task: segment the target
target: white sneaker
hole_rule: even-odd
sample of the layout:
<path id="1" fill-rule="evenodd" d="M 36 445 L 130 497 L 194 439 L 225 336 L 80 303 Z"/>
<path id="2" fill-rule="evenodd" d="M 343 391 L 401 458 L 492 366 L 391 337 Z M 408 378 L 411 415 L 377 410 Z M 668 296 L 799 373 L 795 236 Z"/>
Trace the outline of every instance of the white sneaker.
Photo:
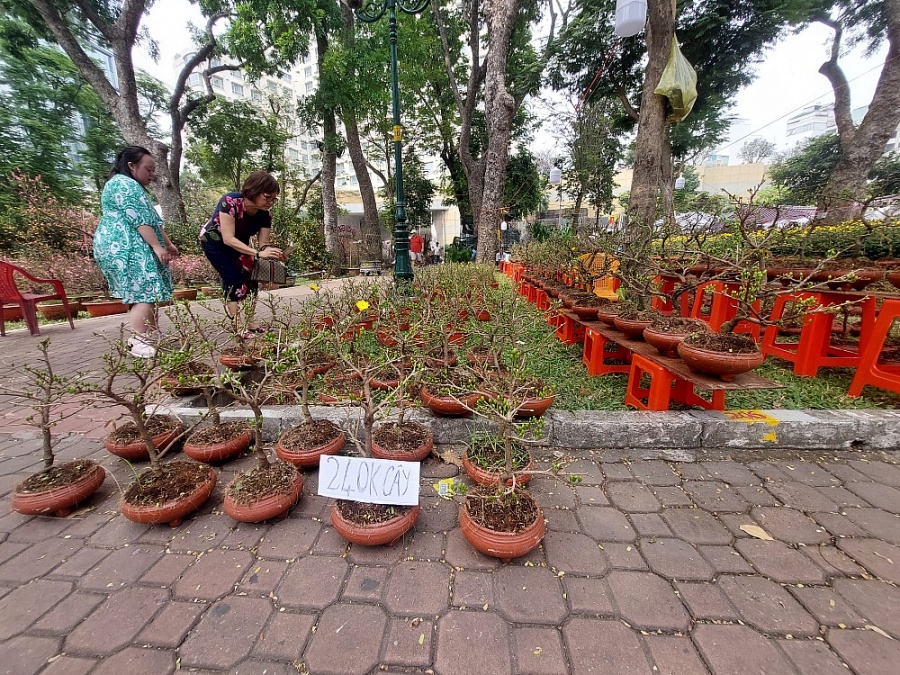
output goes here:
<path id="1" fill-rule="evenodd" d="M 145 341 L 145 338 L 135 335 L 128 339 L 129 352 L 133 357 L 145 359 L 153 358 L 156 354 L 156 349 Z"/>

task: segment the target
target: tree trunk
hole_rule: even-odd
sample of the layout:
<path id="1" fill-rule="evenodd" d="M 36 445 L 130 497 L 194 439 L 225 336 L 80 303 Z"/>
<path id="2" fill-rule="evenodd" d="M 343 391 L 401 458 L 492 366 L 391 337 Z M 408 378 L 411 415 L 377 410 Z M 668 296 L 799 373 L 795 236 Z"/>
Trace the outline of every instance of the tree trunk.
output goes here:
<path id="1" fill-rule="evenodd" d="M 357 121 L 354 113 L 344 110 L 342 118 L 347 137 L 347 146 L 357 179 L 363 206 L 363 220 L 361 224 L 361 235 L 364 259 L 371 260 L 381 260 L 381 229 L 376 198 L 371 178 L 367 168 L 365 156 L 362 148 Z"/>
<path id="2" fill-rule="evenodd" d="M 839 24 L 824 22 L 836 31 L 832 58 L 821 66 L 820 72 L 828 78 L 835 93 L 835 114 L 841 151 L 841 158 L 831 174 L 819 200 L 818 209 L 825 212 L 824 223 L 833 224 L 860 216 L 867 198 L 867 178 L 873 167 L 883 153 L 885 145 L 900 122 L 900 0 L 885 0 L 888 50 L 878 83 L 867 113 L 858 127 L 854 128 L 850 115 L 851 105 L 846 77 L 838 64 L 838 58 L 842 28 Z"/>
<path id="3" fill-rule="evenodd" d="M 662 168 L 662 154 L 659 149 L 669 143 L 665 129 L 666 99 L 654 93 L 669 57 L 674 34 L 675 12 L 673 0 L 650 0 L 648 4 L 648 20 L 647 35 L 648 61 L 641 100 L 639 122 L 635 146 L 635 157 L 631 193 L 629 203 L 629 230 L 626 234 L 628 241 L 639 235 L 639 230 L 649 231 L 656 217 L 657 203 L 665 173 Z"/>
<path id="4" fill-rule="evenodd" d="M 322 195 L 324 218 L 324 230 L 326 249 L 332 256 L 332 267 L 330 273 L 336 276 L 340 274 L 342 265 L 341 252 L 338 235 L 336 193 L 335 189 L 337 156 L 335 151 L 337 132 L 336 114 L 333 107 L 327 107 L 323 113 L 324 150 L 322 160 Z M 324 19 L 322 24 L 316 26 L 317 60 L 320 82 L 322 78 L 323 61 L 329 49 L 329 44 Z"/>

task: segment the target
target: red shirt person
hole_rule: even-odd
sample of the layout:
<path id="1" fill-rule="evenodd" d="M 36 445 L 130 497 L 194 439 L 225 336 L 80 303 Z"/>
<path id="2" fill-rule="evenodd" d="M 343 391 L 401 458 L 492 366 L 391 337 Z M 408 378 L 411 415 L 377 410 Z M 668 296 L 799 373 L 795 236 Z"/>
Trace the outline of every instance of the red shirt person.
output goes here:
<path id="1" fill-rule="evenodd" d="M 410 238 L 409 248 L 410 246 L 410 257 L 412 262 L 424 262 L 424 258 L 423 254 L 424 248 L 424 238 L 416 231 Z"/>

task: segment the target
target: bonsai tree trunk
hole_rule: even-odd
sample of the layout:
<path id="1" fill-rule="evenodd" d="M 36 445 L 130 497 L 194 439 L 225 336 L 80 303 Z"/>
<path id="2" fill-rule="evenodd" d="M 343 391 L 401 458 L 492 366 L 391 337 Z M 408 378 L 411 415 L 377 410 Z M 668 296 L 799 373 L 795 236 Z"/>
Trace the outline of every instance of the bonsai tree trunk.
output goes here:
<path id="1" fill-rule="evenodd" d="M 253 433 L 254 443 L 254 451 L 257 456 L 257 468 L 261 470 L 269 468 L 270 464 L 262 444 L 262 437 L 263 415 L 260 405 L 255 401 L 246 401 L 250 407 L 254 415 Z"/>

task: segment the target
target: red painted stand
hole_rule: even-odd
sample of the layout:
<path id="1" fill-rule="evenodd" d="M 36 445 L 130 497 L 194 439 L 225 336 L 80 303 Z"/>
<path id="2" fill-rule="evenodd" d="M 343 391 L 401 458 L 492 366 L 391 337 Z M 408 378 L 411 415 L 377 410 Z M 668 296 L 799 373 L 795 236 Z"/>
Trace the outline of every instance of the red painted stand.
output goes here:
<path id="1" fill-rule="evenodd" d="M 549 309 L 550 305 L 549 298 L 547 294 L 543 289 L 539 290 L 535 289 L 533 301 L 538 309 L 543 311 Z"/>
<path id="2" fill-rule="evenodd" d="M 666 315 L 672 315 L 674 312 L 674 307 L 670 300 L 676 288 L 681 285 L 681 279 L 677 277 L 665 275 L 660 275 L 655 280 L 660 292 L 667 297 L 654 296 L 651 302 L 651 307 Z M 686 292 L 679 295 L 678 300 L 680 307 L 680 316 L 687 317 L 690 313 L 690 300 L 689 293 Z"/>
<path id="3" fill-rule="evenodd" d="M 650 360 L 639 354 L 633 354 L 631 364 L 625 398 L 625 404 L 640 410 L 659 411 L 669 410 L 672 401 L 698 406 L 710 410 L 724 410 L 725 394 L 723 390 L 712 391 L 712 400 L 708 401 L 695 393 L 693 385 L 677 376 L 665 367 Z M 650 385 L 645 388 L 640 385 L 644 374 L 650 378 Z"/>
<path id="4" fill-rule="evenodd" d="M 862 317 L 860 348 L 849 346 L 836 346 L 831 344 L 832 326 L 835 314 L 824 311 L 813 311 L 805 314 L 798 342 L 777 342 L 778 327 L 773 324 L 767 327 L 761 347 L 762 352 L 794 363 L 794 374 L 801 376 L 815 377 L 820 367 L 858 367 L 866 344 L 865 336 L 872 335 L 875 319 L 876 299 L 871 296 L 863 296 L 858 293 L 846 293 L 827 291 L 786 292 L 777 297 L 771 315 L 771 321 L 777 321 L 782 317 L 788 303 L 813 298 L 821 309 L 861 299 Z"/>
<path id="5" fill-rule="evenodd" d="M 555 332 L 557 338 L 565 344 L 570 345 L 580 342 L 585 338 L 585 328 L 581 323 L 566 314 L 559 314 L 560 321 Z"/>
<path id="6" fill-rule="evenodd" d="M 608 340 L 605 336 L 589 327 L 584 327 L 584 341 L 583 362 L 586 366 L 589 376 L 595 376 L 613 373 L 624 373 L 629 372 L 630 367 L 627 362 L 631 361 L 631 351 L 612 340 Z M 623 361 L 627 363 L 608 364 L 607 360 Z M 615 350 L 607 350 L 607 345 L 615 346 Z"/>
<path id="7" fill-rule="evenodd" d="M 693 304 L 690 314 L 691 318 L 696 318 L 705 321 L 714 332 L 719 332 L 723 324 L 735 316 L 737 309 L 737 301 L 730 295 L 738 293 L 741 285 L 736 283 L 717 281 L 712 281 L 701 284 L 697 287 Z M 760 338 L 760 325 L 744 321 L 737 323 L 734 333 L 749 333 L 758 342 Z M 712 293 L 709 312 L 704 312 L 704 306 L 707 292 Z M 754 309 L 759 313 L 759 301 L 754 304 Z"/>
<path id="8" fill-rule="evenodd" d="M 890 332 L 895 320 L 900 319 L 900 299 L 887 299 L 883 303 L 869 337 L 861 351 L 858 367 L 847 394 L 852 397 L 859 397 L 865 384 L 900 393 L 900 363 L 890 364 L 879 363 L 879 359 L 884 343 Z"/>

